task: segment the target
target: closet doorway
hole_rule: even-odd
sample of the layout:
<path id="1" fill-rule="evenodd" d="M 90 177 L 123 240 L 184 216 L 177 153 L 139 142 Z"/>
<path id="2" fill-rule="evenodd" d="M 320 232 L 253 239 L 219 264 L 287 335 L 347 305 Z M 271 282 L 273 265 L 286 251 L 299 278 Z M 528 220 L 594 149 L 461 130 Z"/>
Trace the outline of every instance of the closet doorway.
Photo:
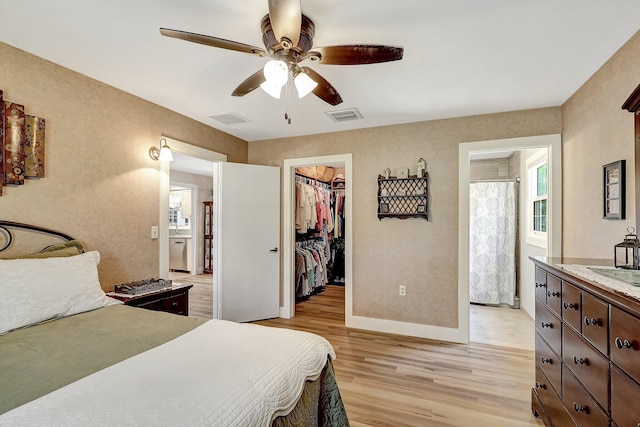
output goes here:
<path id="1" fill-rule="evenodd" d="M 296 286 L 295 264 L 296 246 L 296 217 L 295 213 L 296 205 L 296 169 L 312 168 L 318 166 L 330 168 L 340 171 L 344 178 L 344 190 L 340 193 L 345 195 L 342 200 L 344 216 L 343 228 L 339 234 L 344 242 L 344 269 L 340 271 L 342 277 L 338 278 L 340 285 L 344 285 L 345 301 L 345 322 L 348 326 L 352 313 L 352 232 L 353 228 L 352 219 L 352 158 L 351 154 L 293 159 L 287 159 L 284 163 L 284 183 L 283 200 L 284 204 L 283 217 L 283 279 L 284 287 L 280 317 L 291 318 L 295 316 Z"/>

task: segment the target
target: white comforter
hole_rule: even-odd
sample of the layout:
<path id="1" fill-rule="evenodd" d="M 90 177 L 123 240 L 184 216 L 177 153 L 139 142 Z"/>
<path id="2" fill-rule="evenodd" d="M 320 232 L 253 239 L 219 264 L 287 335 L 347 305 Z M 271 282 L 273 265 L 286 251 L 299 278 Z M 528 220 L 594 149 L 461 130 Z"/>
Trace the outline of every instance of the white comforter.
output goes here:
<path id="1" fill-rule="evenodd" d="M 0 416 L 0 425 L 57 426 L 268 426 L 276 416 L 288 413 L 295 405 L 302 392 L 305 380 L 318 378 L 329 356 L 335 358 L 334 350 L 324 338 L 304 332 L 217 320 L 212 320 L 174 340 L 98 372 Z"/>

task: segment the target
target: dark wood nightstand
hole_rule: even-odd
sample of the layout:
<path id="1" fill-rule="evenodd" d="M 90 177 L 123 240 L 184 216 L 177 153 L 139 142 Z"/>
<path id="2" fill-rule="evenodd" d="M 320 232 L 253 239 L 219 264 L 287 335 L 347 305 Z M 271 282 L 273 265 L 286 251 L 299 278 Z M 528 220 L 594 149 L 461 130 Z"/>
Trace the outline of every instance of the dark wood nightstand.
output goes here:
<path id="1" fill-rule="evenodd" d="M 179 315 L 188 316 L 188 294 L 193 285 L 176 284 L 172 287 L 140 295 L 133 295 L 117 294 L 109 291 L 106 295 L 124 302 L 126 305 L 148 309 L 158 311 L 162 311 Z"/>

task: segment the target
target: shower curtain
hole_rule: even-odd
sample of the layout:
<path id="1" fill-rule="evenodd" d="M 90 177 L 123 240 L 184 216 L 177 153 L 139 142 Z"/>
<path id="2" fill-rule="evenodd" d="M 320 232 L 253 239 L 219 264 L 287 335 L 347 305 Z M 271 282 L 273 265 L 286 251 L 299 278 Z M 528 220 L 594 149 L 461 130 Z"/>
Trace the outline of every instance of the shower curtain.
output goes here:
<path id="1" fill-rule="evenodd" d="M 470 274 L 469 278 L 470 302 L 488 304 L 506 304 L 513 305 L 516 287 L 515 277 L 516 207 L 516 182 L 478 182 L 470 184 L 470 243 L 469 266 Z"/>

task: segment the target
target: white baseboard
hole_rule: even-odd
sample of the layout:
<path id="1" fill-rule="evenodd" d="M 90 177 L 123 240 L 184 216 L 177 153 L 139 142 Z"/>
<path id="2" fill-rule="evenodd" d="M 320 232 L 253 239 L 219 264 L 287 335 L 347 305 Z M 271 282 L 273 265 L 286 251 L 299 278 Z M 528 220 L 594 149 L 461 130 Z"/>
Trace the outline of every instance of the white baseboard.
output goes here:
<path id="1" fill-rule="evenodd" d="M 346 326 L 351 328 L 409 336 L 428 339 L 460 343 L 464 344 L 468 343 L 468 338 L 462 330 L 458 328 L 450 328 L 419 324 L 380 319 L 356 316 L 352 316 L 346 321 Z"/>

